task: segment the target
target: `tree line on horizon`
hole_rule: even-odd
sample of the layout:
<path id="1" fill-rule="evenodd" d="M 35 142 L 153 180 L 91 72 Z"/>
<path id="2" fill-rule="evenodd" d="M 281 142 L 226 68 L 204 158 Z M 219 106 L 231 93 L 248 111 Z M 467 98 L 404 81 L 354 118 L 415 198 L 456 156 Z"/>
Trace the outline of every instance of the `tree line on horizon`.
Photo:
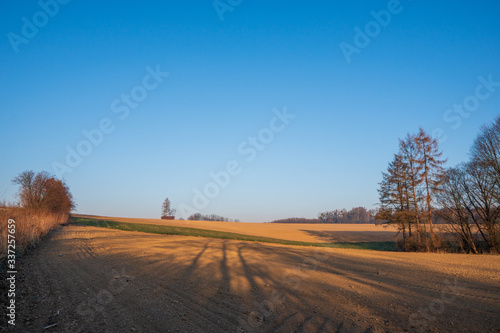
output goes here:
<path id="1" fill-rule="evenodd" d="M 210 214 L 204 215 L 200 213 L 196 213 L 191 215 L 187 218 L 187 220 L 200 221 L 209 221 L 230 222 L 239 222 L 241 221 L 237 219 L 233 219 L 225 217 L 224 217 L 214 214 Z"/>
<path id="2" fill-rule="evenodd" d="M 288 223 L 311 224 L 332 224 L 336 223 L 345 224 L 370 224 L 375 223 L 375 218 L 374 216 L 376 212 L 375 210 L 368 210 L 364 207 L 355 207 L 348 211 L 347 209 L 338 209 L 331 211 L 322 212 L 318 214 L 318 218 L 314 219 L 302 218 L 296 218 L 296 217 L 275 220 L 269 223 Z"/>
<path id="3" fill-rule="evenodd" d="M 437 139 L 432 138 L 421 127 L 418 133 L 408 135 L 399 141 L 399 151 L 395 154 L 386 171 L 382 173 L 382 180 L 378 189 L 380 206 L 375 216 L 376 220 L 384 223 L 396 225 L 402 236 L 401 249 L 412 251 L 432 251 L 457 247 L 462 251 L 467 253 L 500 252 L 500 161 L 500 116 L 494 123 L 482 127 L 471 148 L 469 161 L 448 169 L 442 168 L 447 159 L 442 159 Z M 448 230 L 436 230 L 435 226 L 437 218 L 447 222 Z"/>

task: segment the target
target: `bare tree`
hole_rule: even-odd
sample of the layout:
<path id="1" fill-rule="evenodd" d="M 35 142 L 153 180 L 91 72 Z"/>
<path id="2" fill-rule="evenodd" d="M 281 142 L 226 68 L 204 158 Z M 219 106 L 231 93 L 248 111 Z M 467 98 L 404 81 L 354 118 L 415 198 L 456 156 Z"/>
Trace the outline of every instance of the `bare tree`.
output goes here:
<path id="1" fill-rule="evenodd" d="M 494 123 L 482 127 L 471 148 L 471 161 L 447 171 L 443 186 L 443 193 L 438 195 L 438 200 L 443 209 L 445 218 L 454 229 L 463 244 L 464 250 L 476 253 L 483 250 L 494 252 L 500 252 L 500 163 L 500 116 Z"/>
<path id="2" fill-rule="evenodd" d="M 500 244 L 498 228 L 499 228 L 500 208 L 496 195 L 496 191 L 498 187 L 498 179 L 491 178 L 488 170 L 484 168 L 480 162 L 473 161 L 466 164 L 466 177 L 463 184 L 466 197 L 466 209 L 482 235 L 489 251 L 500 252 Z"/>
<path id="3" fill-rule="evenodd" d="M 421 233 L 419 204 L 421 200 L 421 197 L 419 187 L 423 180 L 422 177 L 422 167 L 419 162 L 418 159 L 419 154 L 417 145 L 415 143 L 414 137 L 409 134 L 404 140 L 400 140 L 400 150 L 399 154 L 401 157 L 401 163 L 403 163 L 405 172 L 408 179 L 409 190 L 410 198 L 409 202 L 414 213 L 416 224 L 417 242 L 421 245 Z M 425 224 L 424 229 L 425 231 Z"/>
<path id="4" fill-rule="evenodd" d="M 481 229 L 474 231 L 471 224 L 473 215 L 469 215 L 472 211 L 467 209 L 468 205 L 467 201 L 467 197 L 465 193 L 466 189 L 466 172 L 464 166 L 448 169 L 442 185 L 442 191 L 437 196 L 437 200 L 443 209 L 441 214 L 450 227 L 452 232 L 458 239 L 460 245 L 465 252 L 469 252 L 478 253 L 477 239 L 476 235 Z"/>
<path id="5" fill-rule="evenodd" d="M 440 187 L 443 181 L 444 173 L 443 165 L 447 161 L 440 159 L 442 152 L 440 152 L 437 139 L 432 139 L 421 127 L 418 134 L 414 138 L 415 144 L 418 151 L 418 162 L 422 171 L 420 176 L 421 176 L 425 190 L 425 195 L 427 218 L 431 235 L 431 247 L 435 237 L 433 228 L 432 213 L 432 208 L 431 203 L 433 199 L 433 194 L 434 194 L 440 191 Z"/>
<path id="6" fill-rule="evenodd" d="M 481 163 L 473 161 L 448 170 L 443 187 L 443 192 L 437 197 L 445 212 L 444 217 L 450 223 L 452 227 L 465 244 L 464 250 L 470 250 L 476 253 L 479 251 L 476 234 L 480 236 L 484 245 L 485 250 L 491 252 L 500 252 L 499 226 L 500 212 L 500 206 L 494 195 L 499 182 L 491 180 L 489 171 L 483 167 Z"/>
<path id="7" fill-rule="evenodd" d="M 471 149 L 471 159 L 487 170 L 492 181 L 496 181 L 498 185 L 495 192 L 496 199 L 500 202 L 500 185 L 498 181 L 500 178 L 500 115 L 493 124 L 489 125 L 483 126 L 479 134 L 475 140 Z"/>
<path id="8" fill-rule="evenodd" d="M 464 251 L 477 253 L 483 251 L 500 252 L 500 116 L 493 123 L 482 127 L 471 149 L 471 161 L 445 172 L 442 165 L 447 161 L 442 159 L 437 140 L 432 139 L 421 127 L 417 135 L 408 135 L 399 142 L 399 152 L 390 164 L 380 184 L 379 194 L 381 206 L 377 213 L 376 218 L 385 222 L 397 224 L 406 243 L 406 227 L 412 240 L 412 223 L 416 222 L 417 249 L 425 245 L 427 249 L 432 249 L 437 245 L 433 219 L 437 216 L 449 223 Z M 440 210 L 433 209 L 432 201 L 436 197 Z M 426 229 L 427 222 L 429 225 L 430 239 Z M 420 211 L 425 211 L 425 215 L 421 216 Z"/>
<path id="9" fill-rule="evenodd" d="M 500 186 L 500 116 L 498 116 L 493 124 L 483 126 L 475 140 L 471 149 L 471 155 L 472 161 L 469 167 L 475 189 L 475 195 L 481 199 L 475 200 L 476 203 L 481 203 L 478 212 L 488 232 L 490 240 L 490 245 L 495 251 L 500 252 Z"/>
<path id="10" fill-rule="evenodd" d="M 43 184 L 48 177 L 44 175 L 36 174 L 31 170 L 29 171 L 25 171 L 21 173 L 16 177 L 12 181 L 12 183 L 21 186 L 18 194 L 21 206 L 27 208 L 36 209 L 41 208 L 42 192 Z"/>
<path id="11" fill-rule="evenodd" d="M 72 196 L 64 181 L 58 180 L 47 172 L 43 171 L 37 174 L 33 171 L 24 171 L 12 180 L 13 183 L 19 185 L 20 187 L 18 194 L 19 195 L 20 205 L 24 208 L 38 211 L 43 210 L 55 213 L 69 213 L 75 206 Z"/>
<path id="12" fill-rule="evenodd" d="M 434 238 L 432 201 L 434 196 L 440 189 L 444 173 L 442 166 L 446 161 L 440 159 L 441 153 L 438 148 L 438 142 L 430 137 L 421 127 L 419 133 L 415 135 L 408 134 L 405 138 L 399 140 L 399 151 L 389 165 L 387 173 L 383 173 L 383 179 L 380 184 L 379 195 L 381 207 L 376 219 L 383 220 L 389 223 L 396 223 L 403 235 L 404 244 L 406 248 L 406 233 L 408 229 L 408 235 L 412 240 L 412 225 L 415 224 L 417 248 L 423 245 L 422 232 L 427 237 L 426 222 L 429 222 L 430 234 L 430 244 L 426 241 L 427 248 L 433 247 Z M 421 217 L 421 207 L 425 201 L 426 218 Z"/>
<path id="13" fill-rule="evenodd" d="M 237 219 L 232 219 L 220 216 L 216 214 L 213 214 L 203 215 L 200 213 L 196 213 L 191 215 L 186 219 L 189 220 L 206 221 L 210 221 L 229 222 L 241 222 Z"/>
<path id="14" fill-rule="evenodd" d="M 174 216 L 176 212 L 176 210 L 172 208 L 171 207 L 170 199 L 166 198 L 163 203 L 162 206 L 161 215 L 164 216 Z"/>

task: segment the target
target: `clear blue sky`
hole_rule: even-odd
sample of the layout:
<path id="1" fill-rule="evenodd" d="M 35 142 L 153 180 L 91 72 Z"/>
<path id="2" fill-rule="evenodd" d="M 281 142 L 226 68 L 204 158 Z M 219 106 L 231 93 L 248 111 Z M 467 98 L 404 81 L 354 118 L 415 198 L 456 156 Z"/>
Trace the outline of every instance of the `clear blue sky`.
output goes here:
<path id="1" fill-rule="evenodd" d="M 378 182 L 397 148 L 399 138 L 422 127 L 430 132 L 440 127 L 447 137 L 440 145 L 451 166 L 468 159 L 468 150 L 481 125 L 492 121 L 500 112 L 500 86 L 479 87 L 480 100 L 475 95 L 481 80 L 500 82 L 500 3 L 496 1 L 389 1 L 356 1 L 340 4 L 330 1 L 297 2 L 241 1 L 218 1 L 216 9 L 212 0 L 190 2 L 72 1 L 54 7 L 54 1 L 4 2 L 0 5 L 0 99 L 1 103 L 0 196 L 13 202 L 17 188 L 9 183 L 22 170 L 54 171 L 54 165 L 71 168 L 62 174 L 74 196 L 80 213 L 138 217 L 158 217 L 163 199 L 168 196 L 176 209 L 184 205 L 193 207 L 194 189 L 202 191 L 211 181 L 210 172 L 219 172 L 233 163 L 228 186 L 207 187 L 212 196 L 200 211 L 248 221 L 265 221 L 288 217 L 314 217 L 321 211 L 359 206 L 373 208 L 378 201 Z M 72 168 L 66 162 L 67 148 L 78 149 L 87 154 Z M 108 132 L 94 137 L 98 145 L 89 144 L 83 133 L 100 127 Z M 472 111 L 461 114 L 449 109 L 466 101 Z M 296 117 L 281 123 L 274 113 L 285 110 Z M 372 36 L 357 36 L 356 27 Z M 248 139 L 260 135 L 265 144 Z M 381 13 L 378 24 L 371 12 Z M 132 93 L 138 102 L 124 99 Z M 148 73 L 158 71 L 156 79 Z"/>

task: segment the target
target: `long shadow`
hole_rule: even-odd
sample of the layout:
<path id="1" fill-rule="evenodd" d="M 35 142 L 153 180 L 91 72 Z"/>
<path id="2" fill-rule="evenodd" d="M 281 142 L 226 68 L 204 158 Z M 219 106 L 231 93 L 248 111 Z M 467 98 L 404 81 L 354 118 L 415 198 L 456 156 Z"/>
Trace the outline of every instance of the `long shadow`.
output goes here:
<path id="1" fill-rule="evenodd" d="M 242 253 L 242 251 L 245 246 L 239 246 L 238 249 L 238 255 L 241 263 L 244 270 L 245 275 L 250 285 L 252 290 L 257 290 L 259 289 L 257 284 L 254 278 L 250 268 L 245 259 Z"/>
<path id="2" fill-rule="evenodd" d="M 278 275 L 270 273 L 269 261 L 248 264 L 242 251 L 246 249 L 254 251 L 258 254 L 264 252 L 278 257 L 273 259 L 280 263 L 285 262 L 299 263 L 307 257 L 300 253 L 287 253 L 288 249 L 268 247 L 264 245 L 252 244 L 238 246 L 238 253 L 244 269 L 246 277 L 252 287 L 253 292 L 252 296 L 253 311 L 247 318 L 247 326 L 243 326 L 251 332 L 282 332 L 286 331 L 301 332 L 344 332 L 359 332 L 354 330 L 356 326 L 349 324 L 350 329 L 342 329 L 344 322 L 343 318 L 320 313 L 313 310 L 318 305 L 313 301 L 318 298 L 305 299 L 301 288 L 310 284 L 307 277 L 294 275 L 294 267 L 290 267 L 291 274 L 285 271 Z M 256 276 L 270 284 L 271 292 L 264 292 L 256 281 Z M 318 288 L 319 295 L 324 292 Z M 338 274 L 343 274 L 339 270 Z"/>
<path id="3" fill-rule="evenodd" d="M 229 293 L 230 291 L 230 282 L 229 269 L 227 263 L 226 242 L 227 241 L 223 241 L 222 248 L 222 258 L 220 262 L 220 268 L 222 275 L 221 284 L 219 288 L 220 293 L 221 292 L 225 292 Z"/>
<path id="4" fill-rule="evenodd" d="M 168 302 L 180 301 L 175 310 L 182 312 L 194 312 L 198 322 L 207 325 L 206 331 L 215 330 L 219 320 L 235 332 L 240 324 L 237 317 L 247 321 L 252 331 L 270 331 L 292 327 L 306 331 L 316 319 L 323 322 L 316 331 L 321 332 L 349 331 L 347 323 L 359 321 L 366 329 L 366 322 L 372 323 L 376 329 L 384 328 L 384 319 L 393 320 L 391 329 L 412 329 L 408 322 L 411 314 L 418 314 L 422 305 L 428 308 L 432 302 L 439 300 L 446 287 L 445 280 L 454 281 L 453 271 L 425 268 L 431 276 L 421 280 L 422 270 L 410 260 L 398 260 L 399 254 L 376 253 L 372 256 L 362 257 L 355 252 L 315 248 L 304 248 L 225 240 L 171 241 L 167 237 L 161 247 L 175 253 L 183 243 L 191 259 L 186 262 L 170 262 L 169 257 L 155 255 L 137 258 L 128 264 L 137 271 L 130 274 L 140 275 L 141 268 L 154 262 L 155 266 L 164 266 L 161 272 L 153 271 L 143 279 L 139 276 L 136 281 L 138 285 L 146 285 L 147 291 L 157 291 Z M 487 323 L 493 322 L 495 314 L 500 310 L 500 302 L 494 303 L 498 296 L 492 282 L 485 282 L 461 280 L 459 284 L 472 286 L 465 292 L 483 297 L 474 299 L 474 304 L 479 305 L 479 309 L 471 309 L 468 301 L 473 300 L 467 294 L 446 305 L 446 312 L 432 321 L 428 320 L 429 328 L 436 327 L 442 331 L 453 331 L 447 325 L 446 315 L 469 313 L 478 315 L 480 310 L 489 307 L 482 315 Z M 240 292 L 231 289 L 231 277 L 241 271 L 252 290 Z M 272 292 L 278 293 L 284 306 L 277 304 L 273 310 L 266 307 L 266 301 L 272 301 Z M 469 317 L 453 319 L 466 329 L 471 327 L 467 322 Z M 288 270 L 301 282 L 294 285 L 286 275 Z M 233 250 L 237 255 L 238 267 L 229 264 Z M 115 261 L 130 260 L 125 253 L 117 253 Z M 315 250 L 325 255 L 322 260 L 313 261 Z M 220 276 L 206 267 L 215 267 Z M 180 277 L 179 283 L 172 282 L 173 277 Z M 262 287 L 262 280 L 270 286 Z M 492 291 L 491 295 L 485 295 L 487 290 Z M 151 239 L 159 239 L 157 234 Z M 354 311 L 358 317 L 351 316 Z M 207 258 L 207 254 L 216 254 Z"/>
<path id="5" fill-rule="evenodd" d="M 248 296 L 251 300 L 251 308 L 246 310 L 245 315 L 240 318 L 240 324 L 243 329 L 250 332 L 268 331 L 270 329 L 264 327 L 268 324 L 275 318 L 274 307 L 279 304 L 273 304 L 273 297 L 269 297 L 269 293 L 267 296 L 257 282 L 255 277 L 257 276 L 268 283 L 267 285 L 272 285 L 275 291 L 277 290 L 281 290 L 285 287 L 283 285 L 266 271 L 259 269 L 259 265 L 250 265 L 245 258 L 243 251 L 246 247 L 255 251 L 256 247 L 251 244 L 240 243 L 238 246 L 238 256 L 246 278 L 250 286 L 250 293 Z M 288 302 L 288 295 L 282 294 L 279 300 L 280 303 L 284 302 Z"/>
<path id="6" fill-rule="evenodd" d="M 364 232 L 350 231 L 330 231 L 306 230 L 302 229 L 303 232 L 315 237 L 319 240 L 328 244 L 336 244 L 344 248 L 362 249 L 384 251 L 393 251 L 396 249 L 396 245 L 394 241 L 395 232 L 383 231 L 368 231 Z"/>
<path id="7" fill-rule="evenodd" d="M 321 241 L 346 243 L 353 242 L 382 242 L 393 241 L 396 234 L 396 232 L 390 231 L 349 231 L 315 230 L 308 230 L 303 229 L 299 230 L 302 231 L 321 240 Z"/>
<path id="8" fill-rule="evenodd" d="M 205 244 L 203 248 L 195 257 L 190 264 L 185 270 L 181 278 L 181 282 L 186 280 L 193 275 L 193 273 L 195 270 L 198 264 L 198 262 L 203 255 L 206 251 L 211 243 L 211 241 L 210 241 Z"/>
<path id="9" fill-rule="evenodd" d="M 444 297 L 453 298 L 453 291 L 449 289 L 450 283 L 454 283 L 454 276 L 446 271 L 440 271 L 438 267 L 432 274 L 434 283 L 431 287 L 426 280 L 422 281 L 412 275 L 411 271 L 419 271 L 418 266 L 412 266 L 411 261 L 403 265 L 397 260 L 392 262 L 388 259 L 368 258 L 360 260 L 359 258 L 333 253 L 330 259 L 308 268 L 311 273 L 315 271 L 325 273 L 329 275 L 338 275 L 355 284 L 368 287 L 381 293 L 389 304 L 391 302 L 405 304 L 406 310 L 400 312 L 406 313 L 406 322 L 398 319 L 398 325 L 408 326 L 411 315 L 420 315 L 421 308 L 411 304 L 425 304 L 427 310 L 438 302 Z M 356 303 L 361 303 L 369 304 L 369 309 L 372 315 L 382 318 L 390 317 L 392 309 L 380 307 L 380 300 L 375 297 L 360 297 L 348 284 L 341 289 L 352 295 L 351 299 Z M 265 252 L 279 256 L 279 261 L 300 263 L 305 257 L 299 253 L 307 250 L 291 253 L 288 248 L 269 247 L 264 245 L 256 246 L 252 245 L 246 246 L 260 252 Z M 250 268 L 241 252 L 240 246 L 239 253 L 251 284 L 256 287 L 253 276 L 258 276 L 268 278 L 269 267 L 264 267 L 260 271 L 258 266 Z M 469 311 L 467 302 L 458 300 L 446 305 L 449 312 L 457 314 Z M 479 283 L 475 280 L 472 292 L 481 290 L 486 291 L 491 289 L 493 285 L 486 283 Z M 275 286 L 281 290 L 287 295 L 295 294 L 282 280 L 279 284 L 275 282 Z M 306 309 L 310 306 L 314 306 L 314 300 L 301 298 L 299 308 Z M 444 317 L 437 318 L 431 317 L 429 325 L 438 327 L 443 324 Z M 302 280 L 307 281 L 308 264 L 304 264 L 302 268 Z M 318 290 L 331 289 L 331 285 L 323 283 L 317 283 Z M 484 299 L 483 303 L 487 304 L 499 298 L 495 296 Z M 467 287 L 467 280 L 458 281 L 458 285 Z M 406 269 L 410 270 L 408 274 L 403 274 Z M 464 294 L 463 297 L 475 297 Z M 424 315 L 420 316 L 421 321 Z"/>

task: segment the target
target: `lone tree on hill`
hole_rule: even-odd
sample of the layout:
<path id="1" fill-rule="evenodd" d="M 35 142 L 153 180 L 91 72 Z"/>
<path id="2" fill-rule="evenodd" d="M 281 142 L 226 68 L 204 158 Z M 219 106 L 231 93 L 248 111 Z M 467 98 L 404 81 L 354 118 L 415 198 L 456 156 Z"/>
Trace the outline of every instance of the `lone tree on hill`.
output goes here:
<path id="1" fill-rule="evenodd" d="M 171 208 L 171 204 L 169 199 L 167 198 L 166 198 L 162 206 L 162 217 L 165 216 L 174 216 L 176 211 L 176 210 Z"/>

